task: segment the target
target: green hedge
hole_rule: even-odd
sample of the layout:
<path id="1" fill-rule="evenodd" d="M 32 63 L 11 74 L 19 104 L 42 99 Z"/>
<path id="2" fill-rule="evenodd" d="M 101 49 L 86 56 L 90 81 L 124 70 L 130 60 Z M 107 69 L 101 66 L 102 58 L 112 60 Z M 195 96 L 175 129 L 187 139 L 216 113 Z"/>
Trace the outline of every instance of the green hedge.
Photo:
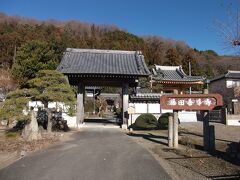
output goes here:
<path id="1" fill-rule="evenodd" d="M 164 113 L 159 117 L 158 121 L 158 125 L 160 129 L 168 129 L 168 118 L 169 116 L 173 116 L 173 113 Z"/>
<path id="2" fill-rule="evenodd" d="M 156 117 L 151 114 L 147 114 L 149 113 L 145 114 L 141 114 L 136 120 L 134 124 L 133 128 L 139 130 L 151 130 L 158 129 L 158 123 Z"/>

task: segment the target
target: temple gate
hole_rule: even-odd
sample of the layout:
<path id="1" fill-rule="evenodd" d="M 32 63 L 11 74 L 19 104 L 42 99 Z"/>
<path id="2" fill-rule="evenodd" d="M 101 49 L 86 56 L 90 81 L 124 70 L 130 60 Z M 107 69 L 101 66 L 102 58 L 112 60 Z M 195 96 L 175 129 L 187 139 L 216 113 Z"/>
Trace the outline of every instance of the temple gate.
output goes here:
<path id="1" fill-rule="evenodd" d="M 84 96 L 85 86 L 99 86 L 122 87 L 122 114 L 123 112 L 122 128 L 126 129 L 128 125 L 127 117 L 123 116 L 125 115 L 128 109 L 129 97 L 129 87 L 136 88 L 138 84 L 138 79 L 141 77 L 148 77 L 150 73 L 144 61 L 144 57 L 140 51 L 130 51 L 108 50 L 86 49 L 79 49 L 67 48 L 62 59 L 60 64 L 57 69 L 57 70 L 61 72 L 68 77 L 69 83 L 74 86 L 77 86 L 78 91 L 77 94 L 77 112 L 76 127 L 84 122 Z"/>

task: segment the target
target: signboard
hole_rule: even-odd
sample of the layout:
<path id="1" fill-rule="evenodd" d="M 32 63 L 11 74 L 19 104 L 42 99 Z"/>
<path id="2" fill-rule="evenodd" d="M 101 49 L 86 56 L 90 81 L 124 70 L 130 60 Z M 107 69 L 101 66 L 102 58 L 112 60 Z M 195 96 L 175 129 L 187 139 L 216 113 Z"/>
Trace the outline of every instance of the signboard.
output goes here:
<path id="1" fill-rule="evenodd" d="M 211 110 L 218 106 L 222 106 L 223 104 L 222 96 L 218 94 L 186 94 L 182 95 L 174 94 L 168 95 L 170 94 L 166 95 L 162 95 L 160 98 L 160 102 L 162 110 L 163 109 L 183 110 Z"/>

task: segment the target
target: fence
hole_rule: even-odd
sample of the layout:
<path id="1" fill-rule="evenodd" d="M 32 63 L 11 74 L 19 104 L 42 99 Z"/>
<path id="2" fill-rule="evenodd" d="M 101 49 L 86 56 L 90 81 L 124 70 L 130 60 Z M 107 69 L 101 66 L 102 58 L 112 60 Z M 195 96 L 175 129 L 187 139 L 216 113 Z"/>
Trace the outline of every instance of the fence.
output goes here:
<path id="1" fill-rule="evenodd" d="M 209 121 L 212 122 L 221 123 L 225 123 L 226 121 L 226 113 L 224 108 L 220 108 L 222 109 L 214 110 L 210 110 L 209 113 Z"/>

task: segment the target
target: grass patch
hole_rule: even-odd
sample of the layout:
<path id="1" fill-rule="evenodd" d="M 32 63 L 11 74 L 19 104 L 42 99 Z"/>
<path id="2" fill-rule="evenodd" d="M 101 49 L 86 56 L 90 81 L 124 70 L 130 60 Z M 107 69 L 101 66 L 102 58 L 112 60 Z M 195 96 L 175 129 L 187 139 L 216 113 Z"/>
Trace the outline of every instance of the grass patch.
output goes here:
<path id="1" fill-rule="evenodd" d="M 5 137 L 10 138 L 16 138 L 20 135 L 19 134 L 18 132 L 12 132 L 8 131 L 6 132 L 5 133 Z"/>

